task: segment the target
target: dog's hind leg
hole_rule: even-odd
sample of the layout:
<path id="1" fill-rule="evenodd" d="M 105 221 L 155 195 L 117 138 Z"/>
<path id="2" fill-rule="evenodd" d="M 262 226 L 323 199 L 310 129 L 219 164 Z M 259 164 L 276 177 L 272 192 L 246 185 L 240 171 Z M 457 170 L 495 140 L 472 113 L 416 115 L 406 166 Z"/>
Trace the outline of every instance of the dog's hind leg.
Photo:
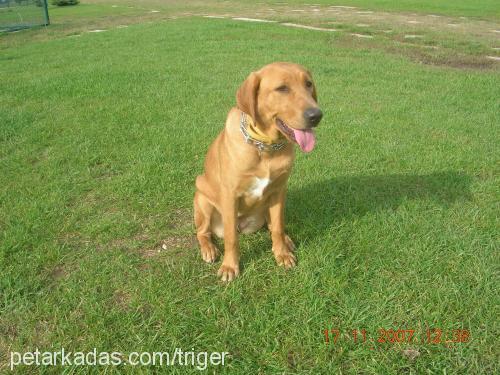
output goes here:
<path id="1" fill-rule="evenodd" d="M 197 190 L 194 197 L 194 217 L 197 234 L 197 238 L 199 243 L 202 257 L 205 262 L 212 263 L 215 261 L 219 254 L 217 247 L 213 244 L 211 236 L 212 234 L 211 223 L 211 219 L 216 209 L 206 197 Z"/>

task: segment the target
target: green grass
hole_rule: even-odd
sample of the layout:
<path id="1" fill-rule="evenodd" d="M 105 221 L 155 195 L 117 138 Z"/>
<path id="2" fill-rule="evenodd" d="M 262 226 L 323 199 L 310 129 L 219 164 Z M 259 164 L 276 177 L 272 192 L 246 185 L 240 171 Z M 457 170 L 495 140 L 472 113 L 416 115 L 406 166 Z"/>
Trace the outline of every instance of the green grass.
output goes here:
<path id="1" fill-rule="evenodd" d="M 176 348 L 231 352 L 227 367 L 210 367 L 210 373 L 372 373 L 498 373 L 498 229 L 499 173 L 498 141 L 500 78 L 497 70 L 456 69 L 417 64 L 405 57 L 347 42 L 340 35 L 287 28 L 278 25 L 189 18 L 133 26 L 72 38 L 29 39 L 42 29 L 2 36 L 2 88 L 0 95 L 0 370 L 8 366 L 8 351 L 51 350 L 152 351 L 167 351 Z M 317 131 L 318 145 L 312 154 L 298 154 L 289 189 L 286 228 L 298 246 L 299 267 L 287 272 L 275 266 L 267 232 L 241 237 L 242 275 L 228 286 L 216 280 L 217 265 L 204 265 L 193 238 L 192 203 L 195 176 L 201 172 L 206 149 L 221 128 L 238 86 L 250 71 L 277 59 L 305 64 L 314 74 L 325 117 Z M 472 341 L 448 347 L 417 342 L 413 344 L 377 344 L 378 328 L 414 328 L 420 333 L 428 327 L 471 330 Z M 322 330 L 336 327 L 346 334 L 335 344 L 325 345 Z M 374 343 L 355 343 L 346 335 L 354 329 L 365 329 Z M 19 368 L 18 372 L 60 373 L 61 368 Z M 73 367 L 73 373 L 98 373 L 106 368 Z M 198 372 L 193 367 L 160 369 L 175 373 Z M 410 347 L 421 355 L 411 361 L 401 353 Z M 107 372 L 132 373 L 127 367 L 109 368 Z"/>
<path id="2" fill-rule="evenodd" d="M 500 16 L 500 7 L 498 1 L 494 0 L 483 0 L 479 1 L 471 0 L 462 0 L 458 1 L 450 0 L 421 0 L 417 1 L 411 0 L 400 0 L 396 1 L 392 0 L 313 0 L 309 1 L 299 0 L 290 0 L 285 3 L 302 5 L 309 4 L 352 6 L 369 9 L 389 11 L 393 12 L 396 11 L 410 12 L 429 13 L 459 16 L 467 16 L 491 18 Z M 268 3 L 280 3 L 279 1 Z"/>

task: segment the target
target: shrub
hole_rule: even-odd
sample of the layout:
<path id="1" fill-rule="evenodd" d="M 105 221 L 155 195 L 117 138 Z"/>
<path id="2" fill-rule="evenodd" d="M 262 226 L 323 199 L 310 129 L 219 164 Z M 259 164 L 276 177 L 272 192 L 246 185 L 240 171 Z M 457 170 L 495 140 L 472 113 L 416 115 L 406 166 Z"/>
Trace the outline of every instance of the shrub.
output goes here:
<path id="1" fill-rule="evenodd" d="M 79 0 L 52 0 L 52 4 L 58 6 L 62 6 L 75 5 L 79 3 Z"/>

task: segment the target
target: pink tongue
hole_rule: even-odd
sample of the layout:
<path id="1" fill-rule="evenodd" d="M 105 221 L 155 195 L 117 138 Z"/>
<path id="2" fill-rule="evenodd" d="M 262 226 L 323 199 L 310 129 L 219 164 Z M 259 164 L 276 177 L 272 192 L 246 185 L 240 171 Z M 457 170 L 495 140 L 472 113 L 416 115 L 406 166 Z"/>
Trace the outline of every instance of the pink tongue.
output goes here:
<path id="1" fill-rule="evenodd" d="M 312 129 L 302 130 L 297 129 L 293 129 L 294 134 L 296 142 L 297 142 L 300 147 L 304 152 L 308 152 L 312 151 L 315 145 L 315 137 L 314 133 Z"/>

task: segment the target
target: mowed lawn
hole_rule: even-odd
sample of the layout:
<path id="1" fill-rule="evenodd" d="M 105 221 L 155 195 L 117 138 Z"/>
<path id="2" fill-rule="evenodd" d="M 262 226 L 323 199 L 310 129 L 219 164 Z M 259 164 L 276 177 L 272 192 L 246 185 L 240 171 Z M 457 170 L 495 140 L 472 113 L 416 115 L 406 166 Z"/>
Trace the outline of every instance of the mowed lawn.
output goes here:
<path id="1" fill-rule="evenodd" d="M 411 0 L 317 0 L 311 0 L 310 4 L 318 5 L 349 6 L 360 7 L 366 9 L 373 9 L 393 12 L 397 11 L 410 12 L 419 12 L 426 13 L 433 12 L 444 15 L 468 16 L 486 18 L 498 18 L 500 15 L 500 7 L 496 0 L 481 0 L 480 2 L 473 0 L 462 0 L 458 1 L 454 0 L 421 0 L 417 1 Z M 289 0 L 281 3 L 297 4 L 301 5 L 309 2 L 302 0 Z M 240 1 L 245 3 L 245 0 Z"/>
<path id="2" fill-rule="evenodd" d="M 226 367 L 208 367 L 209 373 L 264 374 L 331 374 L 447 373 L 490 374 L 498 372 L 498 274 L 500 77 L 497 70 L 457 69 L 425 65 L 375 49 L 348 45 L 334 34 L 262 24 L 196 17 L 130 26 L 101 33 L 4 46 L 1 54 L 0 133 L 0 371 L 8 370 L 10 351 L 51 350 L 98 351 L 172 351 L 175 347 L 199 351 L 227 351 L 232 355 Z M 228 111 L 235 102 L 235 92 L 248 73 L 271 61 L 291 61 L 306 65 L 314 74 L 325 116 L 317 131 L 317 148 L 308 155 L 298 153 L 287 200 L 287 231 L 297 244 L 298 266 L 288 272 L 275 265 L 267 232 L 241 237 L 242 275 L 228 285 L 215 278 L 220 262 L 208 266 L 201 260 L 194 236 L 192 205 L 195 176 L 201 172 L 206 148 L 221 129 Z M 380 329 L 415 329 L 418 341 L 410 343 L 378 343 Z M 68 367 L 68 373 L 145 373 L 152 368 Z M 456 328 L 470 331 L 470 339 L 463 343 L 444 343 Z M 443 330 L 441 343 L 422 342 L 427 328 Z M 61 368 L 19 367 L 17 372 L 61 373 Z M 325 344 L 323 330 L 340 329 L 339 341 Z M 199 373 L 190 366 L 155 369 L 167 373 Z M 366 342 L 352 340 L 354 329 L 368 333 Z"/>

